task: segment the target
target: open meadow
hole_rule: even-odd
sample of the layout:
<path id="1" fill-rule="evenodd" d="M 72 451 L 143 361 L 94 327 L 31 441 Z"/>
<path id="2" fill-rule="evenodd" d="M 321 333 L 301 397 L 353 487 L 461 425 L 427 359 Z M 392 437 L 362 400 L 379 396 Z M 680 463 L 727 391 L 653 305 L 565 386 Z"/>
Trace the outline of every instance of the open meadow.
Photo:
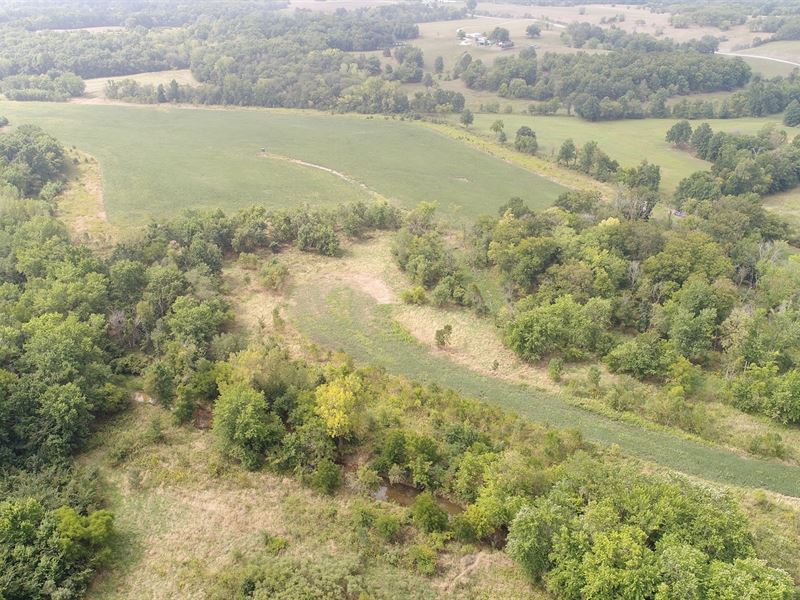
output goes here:
<path id="1" fill-rule="evenodd" d="M 130 79 L 136 81 L 140 84 L 144 85 L 148 84 L 157 85 L 161 84 L 166 86 L 173 80 L 180 84 L 193 85 L 198 83 L 189 69 L 177 69 L 175 70 L 159 71 L 144 73 L 140 73 L 123 77 L 104 77 L 89 79 L 85 80 L 85 92 L 82 98 L 87 101 L 95 99 L 105 99 L 105 89 L 107 82 L 111 79 Z"/>
<path id="2" fill-rule="evenodd" d="M 768 78 L 779 76 L 787 77 L 798 67 L 792 64 L 771 58 L 758 56 L 752 56 L 746 53 L 755 53 L 759 50 L 757 49 L 740 52 L 735 54 L 741 57 L 744 61 L 750 65 L 754 73 L 760 74 L 762 76 Z"/>
<path id="3" fill-rule="evenodd" d="M 785 218 L 791 223 L 796 226 L 800 225 L 800 190 L 796 189 L 766 197 L 763 203 L 766 208 L 779 214 Z"/>
<path id="4" fill-rule="evenodd" d="M 782 40 L 768 43 L 739 51 L 742 54 L 750 55 L 787 61 L 790 63 L 800 64 L 800 40 Z"/>
<path id="5" fill-rule="evenodd" d="M 486 135 L 491 135 L 490 126 L 498 119 L 502 120 L 509 139 L 513 141 L 514 134 L 520 126 L 527 125 L 536 132 L 541 156 L 553 156 L 565 140 L 571 137 L 578 146 L 592 140 L 598 142 L 600 148 L 625 167 L 636 165 L 643 159 L 661 166 L 661 189 L 671 193 L 679 181 L 693 172 L 710 168 L 710 164 L 670 145 L 664 138 L 667 131 L 678 119 L 652 119 L 599 122 L 588 122 L 575 117 L 559 116 L 534 116 L 514 114 L 476 114 L 473 128 Z M 790 137 L 794 135 L 793 130 L 782 125 L 780 116 L 773 117 L 720 120 L 712 120 L 708 122 L 714 130 L 752 134 L 769 124 L 785 129 Z M 692 127 L 699 125 L 703 121 L 692 121 Z"/>
<path id="6" fill-rule="evenodd" d="M 378 194 L 409 208 L 421 201 L 435 201 L 445 213 L 470 217 L 493 212 L 511 196 L 520 196 L 537 209 L 549 205 L 565 188 L 530 172 L 428 130 L 399 120 L 290 111 L 189 109 L 171 107 L 20 103 L 3 102 L 0 109 L 14 124 L 35 123 L 67 143 L 97 158 L 101 167 L 107 215 L 114 224 L 141 224 L 153 217 L 173 215 L 187 208 L 218 208 L 233 210 L 255 204 L 279 209 L 304 203 L 329 206 Z"/>

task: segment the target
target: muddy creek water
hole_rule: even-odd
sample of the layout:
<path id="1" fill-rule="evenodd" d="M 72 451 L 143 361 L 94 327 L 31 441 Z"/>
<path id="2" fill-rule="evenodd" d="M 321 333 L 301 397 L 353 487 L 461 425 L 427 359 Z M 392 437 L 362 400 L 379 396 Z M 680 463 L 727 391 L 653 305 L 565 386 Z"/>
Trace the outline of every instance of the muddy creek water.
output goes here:
<path id="1" fill-rule="evenodd" d="M 411 486 L 399 483 L 395 484 L 385 482 L 371 495 L 377 500 L 391 502 L 399 505 L 406 506 L 412 505 L 417 496 L 422 492 Z M 456 515 L 462 513 L 463 509 L 460 505 L 439 496 L 433 496 L 438 505 L 451 515 Z"/>

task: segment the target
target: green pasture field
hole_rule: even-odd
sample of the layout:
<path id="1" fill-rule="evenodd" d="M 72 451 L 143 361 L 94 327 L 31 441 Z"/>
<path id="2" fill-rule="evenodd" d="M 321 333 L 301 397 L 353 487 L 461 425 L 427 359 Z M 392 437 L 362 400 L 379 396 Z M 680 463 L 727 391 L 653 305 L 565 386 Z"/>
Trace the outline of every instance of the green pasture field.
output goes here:
<path id="1" fill-rule="evenodd" d="M 786 77 L 799 67 L 766 58 L 758 58 L 749 56 L 741 58 L 750 65 L 754 73 L 758 73 L 764 77 L 769 78 L 780 76 Z M 758 48 L 750 50 L 743 51 L 757 53 Z M 795 58 L 796 61 L 800 55 L 799 53 Z"/>
<path id="2" fill-rule="evenodd" d="M 139 225 L 154 217 L 173 215 L 187 208 L 235 210 L 255 203 L 278 209 L 305 203 L 328 206 L 371 196 L 372 191 L 410 208 L 422 201 L 435 201 L 445 214 L 470 218 L 493 212 L 512 196 L 521 196 L 536 208 L 548 207 L 565 188 L 535 174 L 411 123 L 380 117 L 337 116 L 310 112 L 233 109 L 192 109 L 173 107 L 1 102 L 0 109 L 14 124 L 37 123 L 62 141 L 96 157 L 100 163 L 107 212 L 111 222 L 118 225 Z"/>
<path id="3" fill-rule="evenodd" d="M 737 51 L 743 54 L 780 59 L 796 63 L 800 63 L 800 40 L 784 40 L 769 43 Z"/>
<path id="4" fill-rule="evenodd" d="M 556 153 L 565 139 L 572 138 L 578 146 L 594 139 L 605 152 L 625 166 L 637 165 L 643 158 L 660 166 L 662 175 L 661 189 L 671 193 L 680 180 L 695 171 L 709 168 L 710 164 L 693 156 L 688 152 L 673 147 L 664 140 L 667 131 L 678 119 L 654 119 L 589 122 L 575 117 L 559 116 L 533 116 L 518 114 L 477 114 L 472 128 L 490 135 L 490 127 L 495 120 L 502 119 L 509 140 L 513 141 L 516 130 L 523 125 L 529 126 L 536 132 L 541 155 L 546 156 Z M 782 125 L 780 116 L 762 118 L 751 118 L 707 121 L 714 130 L 748 133 L 754 133 L 772 122 L 793 136 L 793 130 Z M 691 126 L 695 127 L 703 121 L 693 121 Z"/>
<path id="5" fill-rule="evenodd" d="M 684 473 L 711 481 L 743 487 L 763 488 L 791 496 L 800 496 L 800 467 L 745 458 L 727 450 L 680 438 L 666 431 L 647 429 L 593 413 L 571 403 L 558 394 L 482 375 L 447 359 L 436 356 L 418 342 L 392 318 L 390 304 L 378 305 L 368 296 L 349 287 L 336 287 L 329 291 L 318 285 L 309 285 L 295 291 L 292 322 L 298 325 L 303 333 L 315 342 L 333 349 L 341 349 L 360 361 L 385 367 L 389 371 L 422 381 L 432 382 L 516 412 L 524 417 L 558 427 L 577 428 L 590 440 L 606 445 L 617 444 L 626 453 Z"/>
<path id="6" fill-rule="evenodd" d="M 800 188 L 796 188 L 785 192 L 764 198 L 764 205 L 768 210 L 772 210 L 785 218 L 796 227 L 800 227 Z"/>

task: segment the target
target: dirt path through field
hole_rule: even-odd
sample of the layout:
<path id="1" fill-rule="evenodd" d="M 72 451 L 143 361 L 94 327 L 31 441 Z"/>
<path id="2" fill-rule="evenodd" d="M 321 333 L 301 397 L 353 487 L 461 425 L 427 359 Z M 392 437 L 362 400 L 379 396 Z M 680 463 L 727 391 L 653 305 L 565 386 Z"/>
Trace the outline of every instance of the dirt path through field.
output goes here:
<path id="1" fill-rule="evenodd" d="M 370 194 L 377 200 L 392 202 L 389 198 L 376 191 L 365 184 L 346 174 L 326 166 L 301 160 L 270 152 L 260 152 L 259 156 L 270 159 L 282 161 L 297 165 L 315 169 L 328 173 L 348 183 L 359 187 Z"/>
<path id="2" fill-rule="evenodd" d="M 325 166 L 269 152 L 263 152 L 258 155 L 270 159 L 279 160 L 302 166 L 313 168 L 329 173 L 349 183 L 357 185 L 366 190 L 371 191 L 366 185 L 341 172 Z"/>
<path id="3" fill-rule="evenodd" d="M 466 580 L 472 572 L 476 570 L 481 564 L 484 557 L 484 552 L 478 552 L 478 553 L 469 557 L 471 559 L 463 570 L 456 575 L 447 585 L 444 590 L 447 593 L 452 592 L 461 582 Z"/>
<path id="4" fill-rule="evenodd" d="M 800 63 L 790 61 L 783 59 L 760 55 L 749 54 L 733 52 L 717 52 L 717 54 L 728 56 L 746 58 L 750 58 L 766 60 L 790 65 L 800 67 Z"/>

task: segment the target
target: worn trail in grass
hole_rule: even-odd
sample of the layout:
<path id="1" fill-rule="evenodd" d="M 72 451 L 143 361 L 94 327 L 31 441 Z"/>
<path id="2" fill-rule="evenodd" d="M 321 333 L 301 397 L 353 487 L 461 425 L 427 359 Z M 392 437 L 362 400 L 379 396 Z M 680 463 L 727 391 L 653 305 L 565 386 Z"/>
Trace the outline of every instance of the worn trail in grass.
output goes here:
<path id="1" fill-rule="evenodd" d="M 572 427 L 581 430 L 587 439 L 603 444 L 617 444 L 627 453 L 681 472 L 715 482 L 737 486 L 762 488 L 790 496 L 800 496 L 800 468 L 741 457 L 729 451 L 680 438 L 664 431 L 645 429 L 596 414 L 569 403 L 559 395 L 481 375 L 446 359 L 435 356 L 391 319 L 391 305 L 379 305 L 366 295 L 348 288 L 307 285 L 295 291 L 294 322 L 314 342 L 335 349 L 342 349 L 359 361 L 383 366 L 390 372 L 441 385 L 501 406 L 531 419 L 560 427 Z"/>

